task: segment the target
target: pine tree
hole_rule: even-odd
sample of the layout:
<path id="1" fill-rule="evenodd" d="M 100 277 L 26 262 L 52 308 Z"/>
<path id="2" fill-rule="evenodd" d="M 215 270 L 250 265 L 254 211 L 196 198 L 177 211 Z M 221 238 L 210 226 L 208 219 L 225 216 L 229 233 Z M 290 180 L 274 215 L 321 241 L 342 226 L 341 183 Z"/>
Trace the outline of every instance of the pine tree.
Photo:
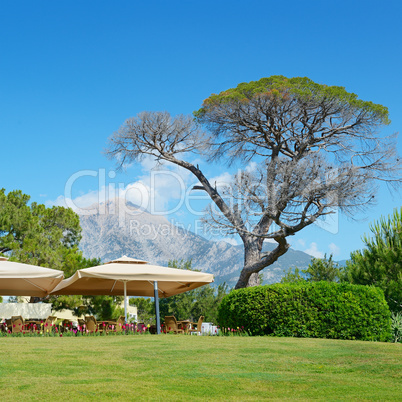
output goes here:
<path id="1" fill-rule="evenodd" d="M 402 311 L 402 208 L 399 210 L 395 209 L 392 215 L 387 218 L 382 217 L 379 221 L 371 225 L 370 229 L 373 234 L 372 238 L 366 235 L 363 238 L 366 248 L 352 253 L 351 258 L 347 265 L 347 278 L 351 283 L 367 285 L 373 285 L 382 288 L 391 311 Z"/>

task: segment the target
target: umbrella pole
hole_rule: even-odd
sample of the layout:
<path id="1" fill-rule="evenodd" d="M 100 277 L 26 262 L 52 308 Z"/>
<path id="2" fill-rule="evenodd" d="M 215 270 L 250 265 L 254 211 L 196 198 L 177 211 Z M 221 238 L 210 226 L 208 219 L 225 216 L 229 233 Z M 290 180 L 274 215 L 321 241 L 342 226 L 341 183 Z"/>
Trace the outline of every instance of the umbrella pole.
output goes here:
<path id="1" fill-rule="evenodd" d="M 159 306 L 158 287 L 158 282 L 156 281 L 154 281 L 154 296 L 155 306 L 156 324 L 157 334 L 160 334 L 160 323 L 159 310 Z"/>
<path id="2" fill-rule="evenodd" d="M 128 311 L 127 302 L 127 282 L 125 281 L 123 282 L 124 286 L 124 302 L 125 318 L 125 323 L 127 323 L 128 322 L 127 317 L 127 309 Z"/>

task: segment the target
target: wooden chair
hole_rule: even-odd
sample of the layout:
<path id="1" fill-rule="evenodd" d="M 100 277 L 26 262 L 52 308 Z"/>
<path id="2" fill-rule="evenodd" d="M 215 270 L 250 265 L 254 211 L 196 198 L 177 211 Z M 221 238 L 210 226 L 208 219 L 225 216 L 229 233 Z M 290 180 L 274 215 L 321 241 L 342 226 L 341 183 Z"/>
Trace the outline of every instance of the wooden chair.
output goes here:
<path id="1" fill-rule="evenodd" d="M 12 316 L 11 319 L 11 329 L 12 333 L 19 333 L 23 331 L 24 329 L 24 318 L 23 320 L 22 316 Z"/>
<path id="2" fill-rule="evenodd" d="M 202 325 L 204 318 L 204 316 L 200 316 L 198 322 L 196 323 L 192 322 L 191 324 L 192 326 L 196 326 L 196 328 L 192 328 L 187 331 L 190 333 L 194 333 L 201 334 Z"/>
<path id="3" fill-rule="evenodd" d="M 120 316 L 117 321 L 116 328 L 116 332 L 121 332 L 123 329 L 123 327 L 125 323 L 125 318 L 124 316 Z"/>
<path id="4" fill-rule="evenodd" d="M 82 333 L 86 332 L 86 323 L 84 319 L 79 318 L 77 319 L 78 325 L 78 331 Z"/>
<path id="5" fill-rule="evenodd" d="M 57 317 L 55 316 L 48 316 L 43 324 L 43 328 L 44 332 L 52 332 L 54 326 L 57 320 Z"/>
<path id="6" fill-rule="evenodd" d="M 184 334 L 184 330 L 181 328 L 179 328 L 179 326 L 175 317 L 173 316 L 165 316 L 165 324 L 166 332 L 169 332 L 180 333 Z"/>
<path id="7" fill-rule="evenodd" d="M 96 320 L 94 316 L 86 316 L 85 319 L 85 323 L 87 330 L 91 333 L 99 332 L 103 332 L 102 329 L 99 328 L 99 325 Z"/>
<path id="8" fill-rule="evenodd" d="M 53 326 L 57 320 L 57 317 L 55 316 L 48 316 L 45 321 L 44 325 L 46 326 L 47 323 L 47 326 Z"/>

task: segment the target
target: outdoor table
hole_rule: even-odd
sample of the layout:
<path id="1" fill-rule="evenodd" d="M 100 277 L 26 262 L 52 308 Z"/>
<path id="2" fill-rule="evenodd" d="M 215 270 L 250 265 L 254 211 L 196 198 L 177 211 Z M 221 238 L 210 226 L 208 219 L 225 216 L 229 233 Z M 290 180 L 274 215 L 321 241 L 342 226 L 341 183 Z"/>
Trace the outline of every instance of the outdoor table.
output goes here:
<path id="1" fill-rule="evenodd" d="M 66 331 L 67 330 L 72 328 L 73 326 L 73 321 L 68 319 L 63 319 L 55 326 L 59 327 L 59 331 L 62 332 Z"/>
<path id="2" fill-rule="evenodd" d="M 27 324 L 34 324 L 39 325 L 44 322 L 41 320 L 25 320 L 24 323 Z"/>
<path id="3" fill-rule="evenodd" d="M 113 325 L 116 328 L 118 324 L 116 321 L 110 320 L 103 320 L 98 322 L 98 325 L 102 325 L 104 330 L 110 330 Z"/>
<path id="4" fill-rule="evenodd" d="M 177 321 L 178 326 L 186 332 L 188 332 L 189 329 L 191 329 L 191 325 L 192 321 L 190 320 L 179 320 L 181 321 Z"/>
<path id="5" fill-rule="evenodd" d="M 25 330 L 31 331 L 34 330 L 39 330 L 41 327 L 41 323 L 43 326 L 43 321 L 35 320 L 25 320 L 24 322 L 24 326 Z"/>
<path id="6" fill-rule="evenodd" d="M 43 321 L 37 320 L 26 320 L 23 322 L 27 325 L 28 324 L 33 324 L 40 325 L 44 322 Z"/>
<path id="7" fill-rule="evenodd" d="M 103 324 L 103 323 L 109 325 L 117 325 L 117 322 L 112 320 L 101 320 L 103 321 L 98 321 Z"/>

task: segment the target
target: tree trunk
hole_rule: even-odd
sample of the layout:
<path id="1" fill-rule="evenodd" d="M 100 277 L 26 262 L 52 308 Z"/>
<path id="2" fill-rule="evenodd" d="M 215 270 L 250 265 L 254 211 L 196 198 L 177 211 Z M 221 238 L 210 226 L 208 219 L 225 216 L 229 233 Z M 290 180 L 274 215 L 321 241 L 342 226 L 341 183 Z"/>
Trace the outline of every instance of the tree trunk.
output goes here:
<path id="1" fill-rule="evenodd" d="M 252 273 L 249 278 L 248 282 L 247 287 L 257 286 L 261 284 L 260 278 L 260 274 L 259 272 L 257 273 Z"/>
<path id="2" fill-rule="evenodd" d="M 240 276 L 235 288 L 237 289 L 247 287 L 256 286 L 260 284 L 259 275 L 259 270 L 255 272 L 255 265 L 261 261 L 261 255 L 262 243 L 259 239 L 253 238 L 255 239 L 247 239 L 244 243 L 244 266 L 240 274 Z"/>
<path id="3" fill-rule="evenodd" d="M 261 252 L 263 243 L 263 239 L 253 238 L 252 237 L 244 239 L 244 266 L 242 270 L 238 281 L 234 289 L 256 286 L 260 284 L 259 272 L 266 267 L 271 265 L 282 255 L 286 253 L 290 246 L 287 242 L 285 237 L 279 237 L 275 238 L 278 245 L 274 250 L 266 254 Z"/>

